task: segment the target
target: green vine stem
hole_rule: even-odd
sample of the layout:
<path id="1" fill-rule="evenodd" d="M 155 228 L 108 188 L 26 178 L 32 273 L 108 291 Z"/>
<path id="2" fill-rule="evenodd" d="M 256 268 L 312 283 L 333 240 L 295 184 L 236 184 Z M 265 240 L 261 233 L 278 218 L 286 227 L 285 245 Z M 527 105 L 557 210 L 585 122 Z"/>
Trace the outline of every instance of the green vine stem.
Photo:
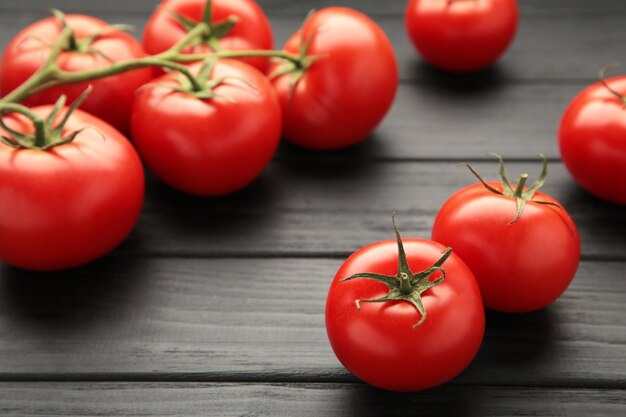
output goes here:
<path id="1" fill-rule="evenodd" d="M 177 62 L 178 58 L 182 58 L 181 50 L 190 42 L 207 30 L 204 25 L 200 24 L 191 31 L 179 42 L 170 49 L 160 54 L 136 59 L 117 62 L 105 67 L 89 70 L 72 72 L 61 70 L 56 64 L 56 60 L 72 35 L 73 31 L 67 27 L 63 29 L 59 38 L 53 47 L 48 58 L 42 67 L 25 82 L 3 98 L 0 102 L 19 102 L 32 95 L 49 88 L 93 80 L 119 74 L 148 66 L 158 66 L 177 70 L 187 77 L 197 91 L 202 89 L 193 76 L 185 66 Z"/>
<path id="2" fill-rule="evenodd" d="M 193 92 L 203 91 L 204 87 L 183 63 L 202 61 L 209 57 L 226 58 L 266 57 L 286 60 L 295 72 L 302 71 L 308 67 L 312 61 L 320 57 L 306 56 L 306 51 L 302 51 L 298 54 L 292 54 L 285 51 L 261 50 L 221 51 L 209 52 L 202 54 L 182 54 L 183 49 L 198 39 L 211 35 L 212 27 L 203 20 L 194 27 L 176 44 L 168 50 L 156 55 L 116 62 L 104 67 L 82 71 L 71 72 L 60 69 L 56 63 L 58 56 L 69 47 L 69 43 L 74 36 L 73 30 L 64 24 L 59 37 L 53 46 L 47 59 L 40 69 L 21 85 L 1 99 L 0 103 L 17 103 L 32 95 L 47 89 L 64 85 L 94 80 L 111 76 L 146 67 L 156 66 L 178 71 L 188 79 Z M 210 11 L 210 0 L 206 6 Z"/>
<path id="3" fill-rule="evenodd" d="M 615 63 L 610 65 L 600 68 L 597 73 L 597 78 L 609 92 L 617 97 L 622 103 L 622 107 L 626 109 L 626 96 L 625 96 L 617 91 L 609 85 L 606 79 L 606 73 L 610 70 L 616 69 L 620 67 L 619 63 Z"/>

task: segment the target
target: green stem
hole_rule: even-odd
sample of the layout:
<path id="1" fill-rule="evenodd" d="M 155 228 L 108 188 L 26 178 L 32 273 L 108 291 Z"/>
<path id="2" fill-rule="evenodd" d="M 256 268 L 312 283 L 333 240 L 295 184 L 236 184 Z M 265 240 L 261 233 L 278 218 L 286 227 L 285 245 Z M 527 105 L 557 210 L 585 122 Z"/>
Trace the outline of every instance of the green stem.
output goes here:
<path id="1" fill-rule="evenodd" d="M 202 87 L 185 66 L 177 63 L 175 58 L 181 56 L 180 51 L 196 38 L 207 31 L 206 25 L 200 24 L 191 31 L 172 48 L 160 54 L 137 59 L 117 62 L 108 66 L 86 71 L 70 72 L 60 70 L 56 64 L 56 59 L 62 50 L 64 45 L 72 34 L 72 30 L 68 28 L 64 29 L 43 66 L 24 83 L 1 99 L 0 102 L 19 102 L 32 95 L 49 88 L 107 77 L 150 66 L 159 66 L 174 69 L 180 72 L 189 79 L 194 91 L 201 91 Z"/>
<path id="2" fill-rule="evenodd" d="M 42 148 L 48 145 L 46 128 L 45 127 L 45 120 L 28 108 L 20 104 L 7 102 L 0 102 L 0 117 L 2 113 L 18 113 L 24 115 L 30 120 L 31 120 L 35 128 L 35 146 Z"/>
<path id="3" fill-rule="evenodd" d="M 182 53 L 183 49 L 196 39 L 210 32 L 210 26 L 202 21 L 194 28 L 187 33 L 185 37 L 167 51 L 157 55 L 117 62 L 105 67 L 82 71 L 72 72 L 61 70 L 56 63 L 58 56 L 65 47 L 73 32 L 68 26 L 63 29 L 48 58 L 42 67 L 25 82 L 0 100 L 1 103 L 19 102 L 32 95 L 47 89 L 63 85 L 89 81 L 123 73 L 145 67 L 156 66 L 173 69 L 180 72 L 190 81 L 193 91 L 202 91 L 204 87 L 182 63 L 199 61 L 211 56 L 219 58 L 235 58 L 258 57 L 277 58 L 289 61 L 299 68 L 303 65 L 303 57 L 283 51 L 261 50 L 224 51 L 211 53 L 187 55 Z"/>
<path id="4" fill-rule="evenodd" d="M 399 289 L 401 294 L 407 295 L 410 294 L 413 288 L 410 282 L 409 276 L 405 273 L 400 273 L 400 284 Z"/>
<path id="5" fill-rule="evenodd" d="M 302 64 L 302 58 L 297 55 L 285 51 L 267 50 L 233 50 L 231 51 L 223 51 L 215 52 L 214 55 L 220 58 L 241 58 L 258 57 L 277 58 L 289 61 L 299 66 Z M 194 57 L 193 55 L 186 55 L 183 59 L 190 59 Z"/>
<path id="6" fill-rule="evenodd" d="M 207 0 L 205 3 L 205 8 L 203 14 L 203 16 L 201 22 L 205 23 L 211 27 L 212 23 L 212 2 L 211 0 Z"/>
<path id="7" fill-rule="evenodd" d="M 46 82 L 51 78 L 55 76 L 58 69 L 56 64 L 56 60 L 66 44 L 73 35 L 72 29 L 68 27 L 64 27 L 60 34 L 59 38 L 55 43 L 42 67 L 21 85 L 1 99 L 0 102 L 18 102 L 35 93 L 31 92 L 38 86 Z"/>
<path id="8" fill-rule="evenodd" d="M 520 198 L 521 198 L 523 194 L 524 188 L 528 178 L 528 174 L 525 173 L 520 176 L 520 179 L 514 192 L 514 196 Z"/>
<path id="9" fill-rule="evenodd" d="M 46 133 L 45 122 L 41 119 L 37 120 L 32 120 L 35 128 L 35 143 L 34 141 L 35 146 L 42 149 L 49 145 L 47 138 L 50 136 Z"/>
<path id="10" fill-rule="evenodd" d="M 181 51 L 197 38 L 200 36 L 207 34 L 210 29 L 209 26 L 204 23 L 199 23 L 196 27 L 189 31 L 181 40 L 168 50 L 160 54 L 153 56 L 162 59 L 168 59 L 173 60 L 181 55 Z"/>
<path id="11" fill-rule="evenodd" d="M 156 66 L 168 68 L 178 71 L 188 78 L 195 91 L 201 91 L 202 87 L 187 67 L 177 63 L 155 57 L 143 57 L 136 60 L 122 61 L 114 63 L 109 66 L 95 69 L 77 72 L 57 71 L 53 80 L 42 84 L 32 89 L 29 94 L 35 94 L 43 90 L 57 86 L 71 84 L 104 78 L 110 76 L 116 75 L 130 71 L 151 66 Z"/>

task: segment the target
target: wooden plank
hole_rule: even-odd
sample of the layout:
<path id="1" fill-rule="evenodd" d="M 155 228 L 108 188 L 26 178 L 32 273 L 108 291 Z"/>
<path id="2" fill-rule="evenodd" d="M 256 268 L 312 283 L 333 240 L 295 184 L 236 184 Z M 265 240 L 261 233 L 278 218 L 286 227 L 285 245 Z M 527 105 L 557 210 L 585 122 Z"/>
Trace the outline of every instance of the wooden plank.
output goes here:
<path id="1" fill-rule="evenodd" d="M 349 382 L 355 380 L 338 362 L 328 344 L 324 322 L 324 304 L 330 280 L 342 262 L 338 259 L 148 259 L 103 260 L 86 268 L 56 274 L 38 275 L 3 267 L 0 271 L 0 381 L 61 380 L 88 381 L 148 381 Z M 623 319 L 623 301 L 626 294 L 625 263 L 584 262 L 572 285 L 560 300 L 544 311 L 522 315 L 488 314 L 485 341 L 476 359 L 455 382 L 463 385 L 547 386 L 601 388 L 605 387 L 626 388 L 626 324 Z"/>
<path id="2" fill-rule="evenodd" d="M 87 11 L 91 12 L 110 11 L 129 13 L 145 13 L 151 11 L 161 1 L 157 0 L 108 0 L 104 2 L 91 1 L 87 2 L 78 2 L 74 0 L 22 0 L 18 2 L 10 0 L 0 0 L 0 10 L 19 10 L 38 11 L 55 7 L 70 11 Z M 367 13 L 381 15 L 403 15 L 406 5 L 406 0 L 386 0 L 383 8 L 378 0 L 257 0 L 263 9 L 272 13 L 295 14 L 306 14 L 309 10 L 332 6 L 340 6 L 357 8 Z M 586 0 L 570 0 L 566 2 L 559 0 L 526 0 L 517 2 L 523 15 L 530 14 L 556 13 L 573 15 L 574 14 L 584 14 L 611 13 L 624 11 L 623 1 L 617 0 L 597 0 L 593 2 Z"/>
<path id="3" fill-rule="evenodd" d="M 468 79 L 456 79 L 436 77 L 432 82 L 406 83 L 401 84 L 394 104 L 386 118 L 372 136 L 376 143 L 371 146 L 364 146 L 362 152 L 375 159 L 402 158 L 440 158 L 453 159 L 484 158 L 487 153 L 496 150 L 517 158 L 535 158 L 541 151 L 551 158 L 560 158 L 557 142 L 557 130 L 563 113 L 572 98 L 585 87 L 586 83 L 532 83 L 528 84 L 502 83 L 489 75 L 482 78 Z"/>
<path id="4" fill-rule="evenodd" d="M 505 80 L 518 80 L 533 81 L 542 80 L 592 82 L 599 67 L 615 62 L 625 62 L 625 56 L 622 46 L 626 41 L 626 33 L 620 29 L 626 15 L 626 4 L 607 2 L 605 8 L 600 6 L 592 13 L 588 11 L 589 3 L 577 3 L 566 9 L 559 1 L 560 7 L 540 7 L 535 3 L 528 14 L 524 14 L 516 40 L 511 49 L 496 66 L 484 72 L 467 76 L 448 75 L 425 65 L 417 55 L 405 33 L 402 14 L 377 14 L 373 16 L 392 40 L 399 62 L 401 80 L 418 80 L 436 84 L 442 84 L 454 88 L 460 83 L 485 86 L 502 84 Z M 147 6 L 134 10 L 140 3 L 124 1 L 123 4 L 133 8 L 134 13 L 115 11 L 116 7 L 109 2 L 84 2 L 67 8 L 55 1 L 42 9 L 54 6 L 72 12 L 91 13 L 108 21 L 135 25 L 139 37 L 152 8 Z M 290 6 L 280 3 L 282 8 L 269 8 L 268 13 L 274 30 L 277 48 L 300 26 L 308 8 L 298 6 L 298 13 L 287 14 L 275 10 L 291 10 Z M 40 19 L 46 12 L 27 12 L 27 19 L 18 24 L 12 22 L 0 31 L 0 45 L 5 45 L 16 32 L 27 23 Z M 367 4 L 371 4 L 371 11 L 380 10 L 374 3 L 356 5 L 361 10 L 368 11 Z M 535 97 L 535 103 L 541 102 L 541 97 Z M 1 14 L 8 15 L 16 12 L 8 11 Z M 90 4 L 97 8 L 92 11 Z"/>
<path id="5" fill-rule="evenodd" d="M 146 384 L 111 383 L 97 384 L 31 383 L 27 384 L 0 384 L 0 415 L 23 416 L 45 415 L 66 416 L 122 415 L 179 416 L 287 416 L 291 417 L 374 416 L 407 416 L 418 412 L 422 417 L 455 415 L 472 416 L 620 416 L 626 413 L 623 390 L 537 389 L 530 388 L 514 389 L 487 387 L 447 387 L 414 394 L 396 394 L 373 389 L 361 384 Z"/>
<path id="6" fill-rule="evenodd" d="M 115 253 L 119 255 L 194 256 L 344 256 L 367 243 L 390 237 L 390 214 L 398 209 L 400 226 L 408 236 L 429 237 L 436 213 L 447 198 L 461 188 L 476 181 L 466 168 L 457 166 L 456 162 L 410 161 L 401 163 L 373 162 L 361 157 L 358 151 L 328 156 L 305 153 L 292 157 L 281 156 L 281 160 L 270 165 L 261 178 L 243 191 L 224 198 L 206 199 L 183 195 L 154 180 L 148 182 L 147 199 L 137 228 L 124 245 Z M 577 186 L 561 163 L 551 163 L 550 175 L 543 190 L 561 201 L 577 223 L 583 242 L 582 248 L 585 258 L 624 259 L 626 252 L 626 220 L 621 206 L 605 203 L 590 196 Z M 538 158 L 532 161 L 508 164 L 509 176 L 512 180 L 524 171 L 537 176 L 540 166 Z M 490 162 L 473 164 L 488 179 L 497 179 L 497 164 Z M 375 140 L 367 145 L 374 154 L 381 141 Z"/>
<path id="7" fill-rule="evenodd" d="M 587 82 L 557 83 L 505 83 L 497 72 L 487 72 L 474 77 L 453 77 L 432 71 L 423 66 L 414 71 L 408 71 L 425 78 L 418 83 L 404 83 L 400 85 L 396 100 L 389 114 L 373 136 L 380 146 L 364 147 L 365 152 L 376 158 L 471 158 L 482 157 L 489 151 L 507 152 L 511 157 L 532 158 L 542 151 L 552 158 L 559 157 L 556 140 L 556 130 L 563 112 L 571 99 L 585 86 Z M 14 31 L 0 25 L 0 44 L 6 44 Z M 285 21 L 283 27 L 296 25 L 295 21 Z"/>
<path id="8" fill-rule="evenodd" d="M 507 151 L 510 157 L 530 158 L 542 151 L 552 158 L 559 157 L 556 140 L 557 127 L 563 112 L 571 99 L 585 86 L 587 82 L 550 83 L 519 83 L 505 82 L 500 72 L 492 71 L 469 77 L 452 77 L 420 65 L 404 72 L 424 79 L 418 83 L 402 83 L 391 111 L 374 135 L 377 146 L 365 146 L 360 152 L 375 158 L 457 158 L 462 159 L 482 157 L 489 151 Z M 7 43 L 20 24 L 9 23 L 7 18 L 7 26 L 0 26 L 0 45 Z M 297 26 L 297 20 L 286 20 L 276 27 L 284 31 L 284 37 Z M 27 16 L 17 20 L 23 24 Z"/>

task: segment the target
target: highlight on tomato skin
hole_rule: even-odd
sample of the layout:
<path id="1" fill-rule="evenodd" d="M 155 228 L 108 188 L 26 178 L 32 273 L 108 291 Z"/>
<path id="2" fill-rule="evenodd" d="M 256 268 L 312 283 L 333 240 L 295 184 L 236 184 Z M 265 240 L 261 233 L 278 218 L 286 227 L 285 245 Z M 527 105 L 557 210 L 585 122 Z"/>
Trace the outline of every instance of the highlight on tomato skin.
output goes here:
<path id="1" fill-rule="evenodd" d="M 613 203 L 626 205 L 626 140 L 626 115 L 624 94 L 626 94 L 626 76 L 621 75 L 597 82 L 587 87 L 573 98 L 566 109 L 561 120 L 558 135 L 559 149 L 565 166 L 578 184 L 596 197 Z M 601 72 L 601 78 L 605 77 L 604 68 Z"/>
<path id="2" fill-rule="evenodd" d="M 128 139 L 107 123 L 81 110 L 77 110 L 72 113 L 63 129 L 63 136 L 73 137 L 72 141 L 46 150 L 21 148 L 0 143 L 0 177 L 2 181 L 2 197 L 0 201 L 0 260 L 23 269 L 39 271 L 50 271 L 77 267 L 102 257 L 118 246 L 129 234 L 137 222 L 144 200 L 144 172 L 140 159 Z M 4 122 L 11 130 L 26 134 L 33 133 L 32 123 L 22 116 L 12 113 L 1 117 Z M 45 105 L 32 108 L 32 112 L 42 117 L 48 117 L 54 106 Z M 6 138 L 13 136 L 0 127 L 0 134 Z"/>
<path id="3" fill-rule="evenodd" d="M 382 389 L 405 392 L 424 390 L 450 381 L 466 368 L 478 352 L 484 335 L 485 323 L 484 310 L 479 289 L 471 271 L 459 257 L 441 244 L 423 239 L 410 238 L 402 239 L 382 241 L 368 245 L 352 254 L 339 269 L 329 288 L 325 313 L 327 334 L 333 351 L 344 367 L 359 379 Z M 412 284 L 405 293 L 400 290 L 402 276 Z M 402 250 L 406 255 L 406 262 L 398 261 Z M 372 278 L 384 275 L 385 284 Z M 393 299 L 384 302 L 385 297 Z M 399 250 L 399 240 L 403 246 Z"/>
<path id="4" fill-rule="evenodd" d="M 519 12 L 516 0 L 410 0 L 405 11 L 405 24 L 410 39 L 422 58 L 435 67 L 450 72 L 471 72 L 483 69 L 497 61 L 513 41 L 519 21 Z"/>
<path id="5" fill-rule="evenodd" d="M 295 145 L 314 150 L 334 150 L 353 146 L 365 140 L 381 122 L 391 107 L 398 87 L 398 65 L 393 47 L 384 31 L 371 19 L 361 12 L 343 7 L 329 7 L 317 11 L 310 15 L 299 30 L 290 37 L 283 47 L 285 51 L 302 57 L 302 66 L 295 66 L 291 63 L 276 62 L 269 70 L 269 76 L 280 100 L 283 116 L 283 136 Z"/>
<path id="6" fill-rule="evenodd" d="M 94 87 L 92 92 L 81 108 L 112 125 L 125 135 L 129 133 L 131 110 L 135 92 L 139 87 L 152 80 L 152 70 L 148 68 L 141 68 L 121 74 L 109 76 L 101 79 L 50 88 L 27 98 L 22 103 L 28 106 L 38 106 L 48 104 L 54 104 L 61 95 L 66 95 L 69 101 L 75 101 L 90 84 Z M 117 62 L 140 58 L 146 55 L 140 43 L 131 35 L 97 18 L 79 14 L 71 14 L 64 16 L 65 23 L 73 30 L 77 46 L 65 48 L 57 59 L 57 65 L 63 70 L 75 72 L 110 66 L 112 62 Z M 56 15 L 38 21 L 22 29 L 7 46 L 4 52 L 0 66 L 0 96 L 4 96 L 18 87 L 42 67 L 50 53 L 53 44 L 60 36 L 63 27 Z"/>

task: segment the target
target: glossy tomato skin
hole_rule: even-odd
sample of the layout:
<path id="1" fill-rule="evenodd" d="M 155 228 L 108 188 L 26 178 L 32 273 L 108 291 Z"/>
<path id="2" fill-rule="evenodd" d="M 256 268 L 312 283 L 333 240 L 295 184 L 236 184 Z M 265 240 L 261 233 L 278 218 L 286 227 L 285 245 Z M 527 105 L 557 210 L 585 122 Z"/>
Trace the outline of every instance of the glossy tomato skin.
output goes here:
<path id="1" fill-rule="evenodd" d="M 468 72 L 483 69 L 494 63 L 505 51 L 515 36 L 519 18 L 517 0 L 410 0 L 405 13 L 405 22 L 408 33 L 414 45 L 423 58 L 432 65 L 441 69 L 452 72 Z"/>
<path id="2" fill-rule="evenodd" d="M 510 224 L 516 214 L 516 202 L 514 198 L 501 196 L 486 190 L 482 184 L 476 184 L 458 191 L 446 201 L 438 213 L 432 231 L 432 239 L 452 248 L 460 256 L 473 272 L 479 285 L 484 303 L 487 308 L 503 312 L 529 312 L 545 307 L 554 301 L 567 289 L 577 271 L 580 255 L 580 240 L 576 226 L 564 208 L 527 202 L 521 216 L 514 224 Z M 546 194 L 537 192 L 533 198 L 538 201 L 558 202 Z M 495 189 L 503 190 L 498 182 L 489 182 Z"/>
<path id="3" fill-rule="evenodd" d="M 385 295 L 389 289 L 383 284 L 370 280 L 339 281 L 353 274 L 364 272 L 395 275 L 398 267 L 398 248 L 395 240 L 387 240 L 369 245 L 359 250 L 347 259 L 337 273 L 330 287 L 326 304 L 326 328 L 331 345 L 337 357 L 350 372 L 364 381 L 383 389 L 398 391 L 411 391 L 422 390 L 442 384 L 452 379 L 467 367 L 478 351 L 483 338 L 485 325 L 484 312 L 478 287 L 468 267 L 453 253 L 443 265 L 447 275 L 445 281 L 421 294 L 427 317 L 417 329 L 412 326 L 421 319 L 417 309 L 407 302 L 401 301 L 382 303 L 361 303 L 361 312 L 356 308 L 355 299 L 376 298 Z M 437 243 L 422 239 L 403 239 L 408 262 L 413 272 L 418 272 L 429 268 L 441 257 L 445 247 Z"/>
<path id="4" fill-rule="evenodd" d="M 158 177 L 171 186 L 181 191 L 202 196 L 219 196 L 237 191 L 256 179 L 275 154 L 280 138 L 281 115 L 278 101 L 267 79 L 253 67 L 237 61 L 221 60 L 216 63 L 212 74 L 213 78 L 232 77 L 213 90 L 215 94 L 229 97 L 232 101 L 222 98 L 202 100 L 185 93 L 175 92 L 166 86 L 176 85 L 171 74 L 155 80 L 154 85 L 139 92 L 133 109 L 132 126 L 134 143 L 143 160 Z M 197 72 L 201 64 L 195 64 L 190 67 L 193 72 Z M 245 80 L 250 86 L 237 78 Z"/>
<path id="5" fill-rule="evenodd" d="M 626 133 L 626 114 L 623 101 L 598 82 L 585 89 L 574 98 L 563 115 L 559 131 L 559 145 L 563 161 L 571 174 L 581 186 L 599 198 L 619 204 L 626 204 Z M 626 94 L 626 76 L 620 76 L 606 80 L 610 87 L 621 94 Z"/>
<path id="6" fill-rule="evenodd" d="M 317 11 L 307 20 L 303 27 L 288 40 L 284 47 L 286 51 L 297 54 L 303 39 L 312 37 L 307 56 L 320 56 L 308 69 L 292 92 L 291 85 L 291 73 L 272 79 L 280 100 L 284 118 L 283 133 L 288 140 L 306 148 L 320 150 L 333 150 L 354 145 L 364 140 L 380 123 L 392 104 L 398 85 L 398 68 L 393 48 L 386 35 L 376 23 L 360 12 L 348 8 L 332 7 Z"/>
<path id="7" fill-rule="evenodd" d="M 216 23 L 222 22 L 232 16 L 236 16 L 239 20 L 227 35 L 219 39 L 219 43 L 222 50 L 244 50 L 273 49 L 273 35 L 269 21 L 260 7 L 254 0 L 212 0 L 212 21 Z M 184 16 L 195 21 L 200 21 L 205 8 L 206 0 L 165 0 L 155 11 L 146 25 L 143 36 L 143 44 L 146 51 L 150 54 L 157 54 L 170 48 L 186 35 L 187 30 L 167 12 L 168 10 Z M 267 58 L 246 58 L 241 60 L 264 72 L 268 69 L 269 62 Z M 185 52 L 196 53 L 202 53 L 212 50 L 206 45 L 198 45 L 185 49 Z"/>
<path id="8" fill-rule="evenodd" d="M 152 77 L 152 69 L 144 68 L 96 80 L 48 89 L 24 100 L 23 105 L 34 106 L 55 103 L 61 94 L 67 95 L 69 103 L 75 100 L 91 83 L 93 90 L 85 102 L 81 105 L 81 109 L 106 121 L 125 134 L 129 131 L 130 113 L 136 89 L 150 81 Z M 19 86 L 41 67 L 49 55 L 50 48 L 40 43 L 52 44 L 57 40 L 61 31 L 61 26 L 56 18 L 51 17 L 39 21 L 27 27 L 15 36 L 5 50 L 0 70 L 0 95 L 4 96 Z M 68 51 L 62 52 L 56 62 L 61 69 L 68 71 L 83 71 L 108 66 L 113 62 L 143 57 L 145 54 L 140 44 L 129 34 L 119 31 L 109 31 L 92 43 L 92 49 L 99 51 L 105 56 Z M 66 23 L 75 31 L 77 39 L 84 39 L 103 29 L 109 24 L 93 17 L 82 15 L 66 15 Z"/>
<path id="9" fill-rule="evenodd" d="M 50 150 L 16 150 L 0 143 L 0 259 L 10 264 L 24 269 L 45 271 L 75 267 L 99 258 L 118 246 L 134 227 L 143 204 L 144 188 L 143 168 L 138 156 L 126 138 L 108 124 L 78 109 L 70 118 L 66 126 L 67 132 L 85 128 L 72 143 L 56 147 Z M 32 132 L 32 124 L 20 116 L 9 115 L 2 117 L 8 126 L 21 132 Z M 32 110 L 39 115 L 48 116 L 52 106 L 40 106 Z"/>

